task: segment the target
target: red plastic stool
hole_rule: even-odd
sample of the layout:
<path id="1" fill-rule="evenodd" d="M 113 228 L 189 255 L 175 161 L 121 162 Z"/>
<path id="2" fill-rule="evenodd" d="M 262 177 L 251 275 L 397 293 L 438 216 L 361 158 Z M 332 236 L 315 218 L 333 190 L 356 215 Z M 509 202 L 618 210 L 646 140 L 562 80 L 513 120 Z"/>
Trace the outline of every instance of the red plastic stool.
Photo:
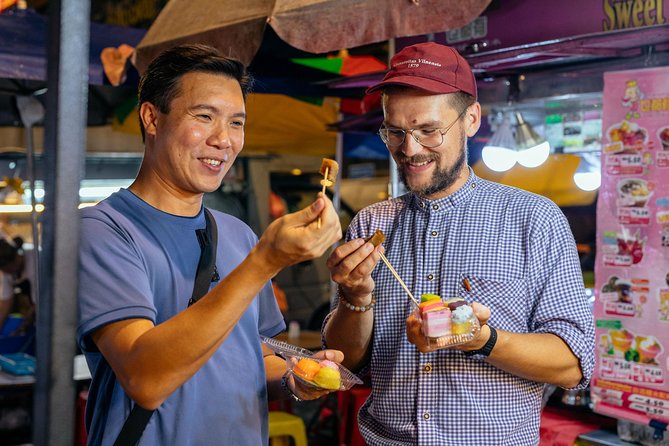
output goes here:
<path id="1" fill-rule="evenodd" d="M 87 401 L 88 395 L 88 390 L 83 390 L 79 392 L 77 404 L 76 431 L 76 435 L 75 442 L 76 446 L 86 446 L 87 442 L 87 435 L 85 425 L 85 409 Z"/>
<path id="2" fill-rule="evenodd" d="M 338 405 L 341 416 L 341 421 L 339 429 L 339 442 L 340 446 L 365 446 L 365 443 L 359 431 L 357 419 L 358 412 L 368 397 L 371 393 L 371 387 L 357 386 L 349 390 L 338 393 Z"/>

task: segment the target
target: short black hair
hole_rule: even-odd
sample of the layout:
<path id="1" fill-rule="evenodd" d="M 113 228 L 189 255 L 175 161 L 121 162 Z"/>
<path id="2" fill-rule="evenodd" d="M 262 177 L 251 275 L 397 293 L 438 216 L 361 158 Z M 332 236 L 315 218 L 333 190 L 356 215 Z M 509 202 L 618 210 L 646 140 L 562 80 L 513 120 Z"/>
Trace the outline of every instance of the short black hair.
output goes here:
<path id="1" fill-rule="evenodd" d="M 224 56 L 215 48 L 207 45 L 198 44 L 176 46 L 165 51 L 153 59 L 140 79 L 138 93 L 138 107 L 147 101 L 157 107 L 161 113 L 169 113 L 172 100 L 180 94 L 180 79 L 186 74 L 192 72 L 205 72 L 224 76 L 238 81 L 245 100 L 252 87 L 253 79 L 244 65 L 238 60 Z M 140 117 L 140 127 L 143 141 L 145 137 L 145 130 Z"/>

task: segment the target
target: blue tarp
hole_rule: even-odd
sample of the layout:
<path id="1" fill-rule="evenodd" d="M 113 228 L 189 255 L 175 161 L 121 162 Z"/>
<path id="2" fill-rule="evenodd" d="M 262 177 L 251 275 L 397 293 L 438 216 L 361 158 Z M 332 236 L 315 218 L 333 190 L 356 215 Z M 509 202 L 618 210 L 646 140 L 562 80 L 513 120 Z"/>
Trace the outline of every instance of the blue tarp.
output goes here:
<path id="1" fill-rule="evenodd" d="M 46 80 L 47 70 L 47 52 L 48 18 L 32 10 L 11 9 L 0 14 L 0 78 L 7 78 L 29 80 Z M 89 59 L 89 83 L 95 85 L 101 85 L 106 83 L 100 59 L 100 52 L 106 47 L 117 47 L 123 43 L 135 47 L 147 30 L 95 23 L 91 23 Z"/>
<path id="2" fill-rule="evenodd" d="M 388 150 L 377 134 L 373 133 L 361 133 L 345 132 L 343 138 L 344 155 L 347 157 L 365 159 L 388 159 L 389 155 Z"/>

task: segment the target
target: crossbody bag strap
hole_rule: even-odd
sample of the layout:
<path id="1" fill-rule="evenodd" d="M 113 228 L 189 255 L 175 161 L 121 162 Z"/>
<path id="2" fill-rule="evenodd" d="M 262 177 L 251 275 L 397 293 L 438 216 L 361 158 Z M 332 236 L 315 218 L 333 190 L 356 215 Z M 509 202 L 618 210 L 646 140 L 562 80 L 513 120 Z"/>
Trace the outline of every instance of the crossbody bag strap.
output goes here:
<path id="1" fill-rule="evenodd" d="M 199 260 L 197 272 L 194 284 L 193 292 L 188 304 L 190 306 L 202 297 L 208 292 L 212 282 L 219 280 L 215 265 L 216 261 L 217 229 L 215 221 L 213 216 L 208 209 L 205 209 L 206 230 L 197 230 L 196 233 L 201 249 L 201 255 Z"/>
<path id="2" fill-rule="evenodd" d="M 201 249 L 199 261 L 192 294 L 188 304 L 190 306 L 206 294 L 209 290 L 212 281 L 218 281 L 219 277 L 216 268 L 217 227 L 213 216 L 208 209 L 205 208 L 206 229 L 197 229 L 196 233 Z M 136 446 L 140 439 L 154 411 L 143 408 L 135 404 L 124 424 L 113 446 Z"/>

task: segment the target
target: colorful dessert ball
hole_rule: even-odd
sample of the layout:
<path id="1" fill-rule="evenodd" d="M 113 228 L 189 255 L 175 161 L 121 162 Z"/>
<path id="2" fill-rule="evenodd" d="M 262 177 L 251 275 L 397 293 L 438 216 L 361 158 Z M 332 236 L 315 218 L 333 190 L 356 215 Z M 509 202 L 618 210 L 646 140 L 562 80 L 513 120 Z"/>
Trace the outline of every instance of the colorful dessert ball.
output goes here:
<path id="1" fill-rule="evenodd" d="M 452 327 L 451 325 L 452 334 L 460 334 L 469 333 L 471 329 L 470 319 L 474 316 L 473 309 L 468 305 L 461 305 L 455 309 L 452 313 Z"/>
<path id="2" fill-rule="evenodd" d="M 339 369 L 336 363 L 332 361 L 328 360 L 321 360 L 318 364 L 322 367 L 326 367 L 331 368 L 336 370 L 340 370 Z"/>
<path id="3" fill-rule="evenodd" d="M 312 359 L 304 358 L 299 360 L 297 364 L 293 368 L 293 373 L 303 378 L 311 381 L 321 369 L 321 367 L 318 362 Z"/>
<path id="4" fill-rule="evenodd" d="M 322 367 L 315 376 L 313 380 L 315 384 L 322 388 L 330 390 L 335 390 L 340 389 L 341 385 L 341 376 L 339 371 L 329 367 Z"/>
<path id="5" fill-rule="evenodd" d="M 446 302 L 450 310 L 453 311 L 459 307 L 465 305 L 467 305 L 467 303 L 464 299 L 460 299 L 456 298 L 457 299 L 452 299 Z"/>

